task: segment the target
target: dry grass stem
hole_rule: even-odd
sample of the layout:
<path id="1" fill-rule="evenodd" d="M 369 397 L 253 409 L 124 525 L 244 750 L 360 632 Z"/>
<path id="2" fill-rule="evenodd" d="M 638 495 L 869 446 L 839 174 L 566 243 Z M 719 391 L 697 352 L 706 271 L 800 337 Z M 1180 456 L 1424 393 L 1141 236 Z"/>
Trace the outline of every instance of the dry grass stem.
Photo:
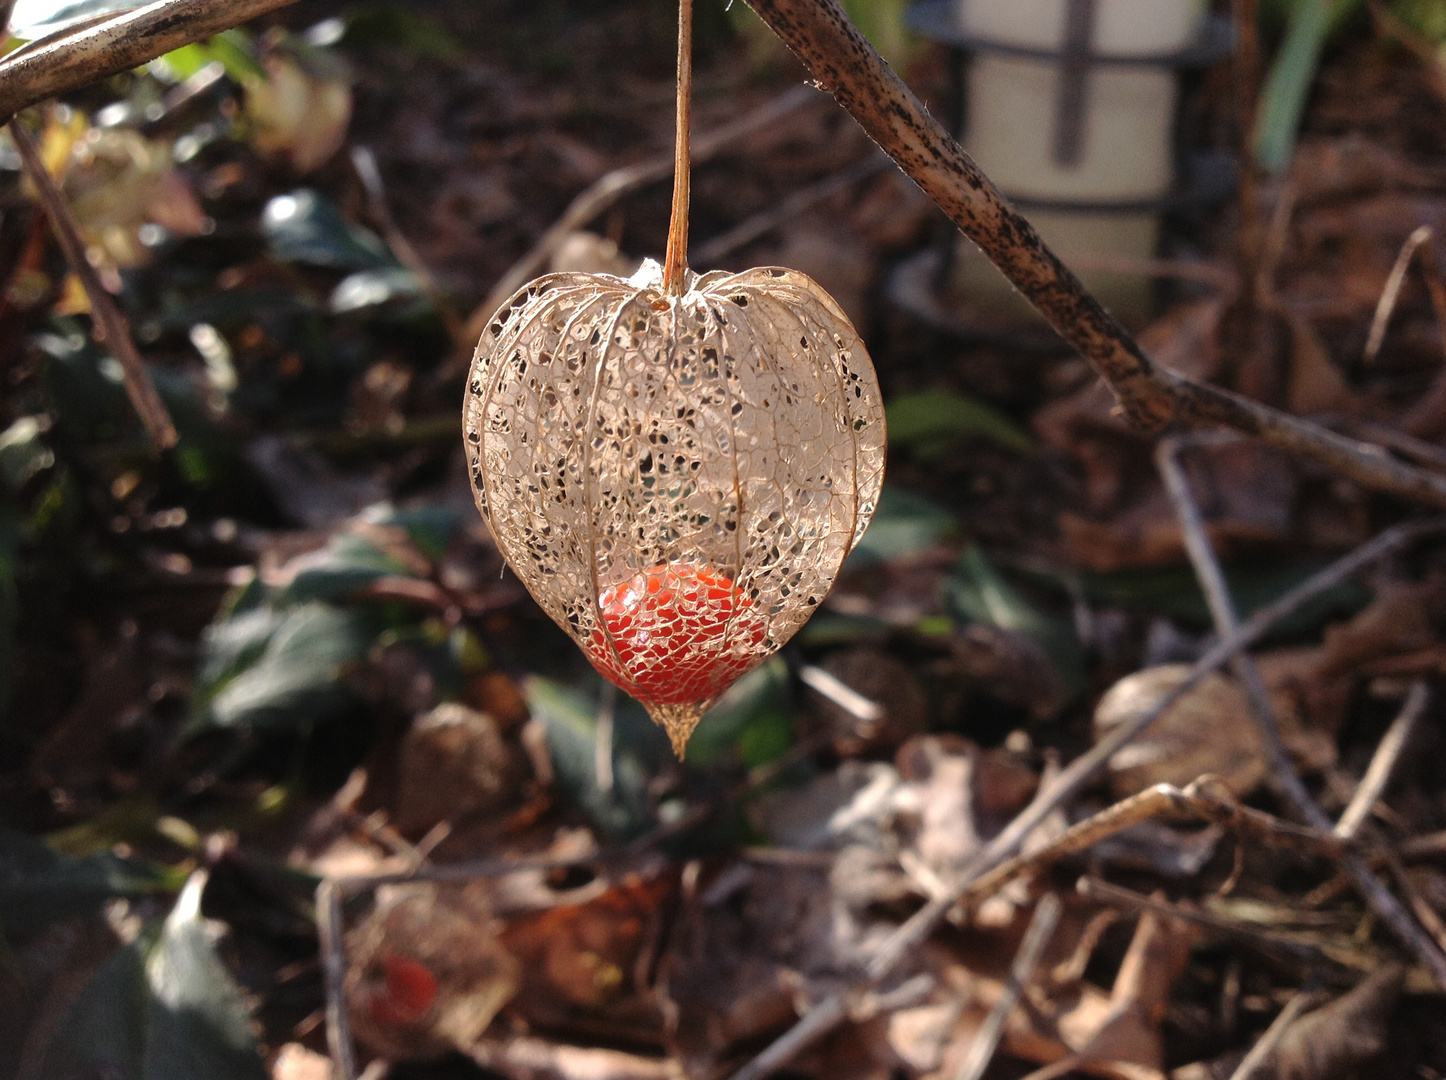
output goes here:
<path id="1" fill-rule="evenodd" d="M 696 266 L 715 267 L 722 259 L 779 227 L 795 220 L 810 209 L 881 172 L 891 164 L 886 157 L 872 153 L 868 158 L 849 165 L 813 184 L 803 188 L 774 205 L 750 217 L 699 246 L 693 255 Z"/>
<path id="2" fill-rule="evenodd" d="M 1353 797 L 1334 827 L 1334 834 L 1344 840 L 1354 839 L 1384 793 L 1405 748 L 1409 743 L 1431 701 L 1430 691 L 1424 680 L 1413 683 L 1401 710 L 1382 739 Z"/>
<path id="3" fill-rule="evenodd" d="M 957 899 L 962 903 L 985 899 L 1018 877 L 1035 873 L 1068 856 L 1089 849 L 1101 841 L 1143 821 L 1170 814 L 1221 824 L 1274 846 L 1332 859 L 1341 858 L 1348 850 L 1339 839 L 1283 821 L 1261 811 L 1241 805 L 1233 795 L 1214 777 L 1203 777 L 1184 789 L 1161 783 L 1109 807 L 1071 827 L 1051 843 L 1025 856 L 1011 859 L 975 880 Z"/>
<path id="4" fill-rule="evenodd" d="M 454 344 L 464 345 L 464 327 L 456 311 L 437 283 L 435 276 L 397 224 L 391 211 L 385 185 L 373 151 L 368 146 L 358 145 L 350 149 L 350 160 L 364 191 L 370 216 L 381 231 L 385 241 L 400 263 L 418 279 L 423 291 L 436 308 Z"/>
<path id="5" fill-rule="evenodd" d="M 1418 253 L 1423 276 L 1438 323 L 1446 323 L 1446 286 L 1439 256 L 1434 245 L 1433 230 L 1428 226 L 1421 226 L 1412 232 L 1402 246 L 1384 285 L 1375 310 L 1362 356 L 1363 364 L 1373 364 L 1379 355 L 1390 321 L 1395 311 L 1408 269 Z"/>

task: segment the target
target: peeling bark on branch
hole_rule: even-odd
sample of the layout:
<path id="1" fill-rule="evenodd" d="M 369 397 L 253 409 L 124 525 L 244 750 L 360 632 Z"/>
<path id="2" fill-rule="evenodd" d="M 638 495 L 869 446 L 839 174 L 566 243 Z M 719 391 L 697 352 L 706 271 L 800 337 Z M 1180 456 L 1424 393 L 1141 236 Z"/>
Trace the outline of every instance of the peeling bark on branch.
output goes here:
<path id="1" fill-rule="evenodd" d="M 886 63 L 848 19 L 836 0 L 745 0 L 799 58 L 811 74 L 1033 304 L 1061 336 L 1074 346 L 1107 382 L 1133 425 L 1152 432 L 1174 421 L 1192 425 L 1224 425 L 1255 436 L 1272 445 L 1317 460 L 1364 485 L 1437 506 L 1446 506 L 1446 477 L 1404 464 L 1373 444 L 1353 440 L 1231 392 L 1192 380 L 1157 365 L 1062 263 Z"/>

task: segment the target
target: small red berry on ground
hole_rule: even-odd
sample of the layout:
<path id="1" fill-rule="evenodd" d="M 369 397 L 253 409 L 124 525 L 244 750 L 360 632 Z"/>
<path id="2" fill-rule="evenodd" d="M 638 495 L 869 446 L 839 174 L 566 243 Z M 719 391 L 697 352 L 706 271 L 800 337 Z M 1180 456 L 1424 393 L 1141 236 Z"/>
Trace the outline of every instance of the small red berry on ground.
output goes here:
<path id="1" fill-rule="evenodd" d="M 367 1009 L 373 1020 L 380 1024 L 397 1027 L 413 1024 L 423 1017 L 433 1005 L 438 992 L 438 982 L 431 970 L 420 961 L 394 953 L 388 953 L 380 959 L 382 978 L 379 985 L 374 986 L 367 1000 Z"/>

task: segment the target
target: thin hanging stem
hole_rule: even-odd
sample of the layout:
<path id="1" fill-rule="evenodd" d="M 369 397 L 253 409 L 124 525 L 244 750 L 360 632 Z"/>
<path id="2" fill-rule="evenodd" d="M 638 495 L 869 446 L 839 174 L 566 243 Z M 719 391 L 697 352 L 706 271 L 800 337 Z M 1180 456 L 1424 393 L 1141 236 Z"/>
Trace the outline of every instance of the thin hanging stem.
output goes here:
<path id="1" fill-rule="evenodd" d="M 677 105 L 674 188 L 668 243 L 665 257 L 663 285 L 665 293 L 676 296 L 683 294 L 687 260 L 688 220 L 690 197 L 690 144 L 692 77 L 691 43 L 692 39 L 692 0 L 680 0 L 677 69 Z"/>

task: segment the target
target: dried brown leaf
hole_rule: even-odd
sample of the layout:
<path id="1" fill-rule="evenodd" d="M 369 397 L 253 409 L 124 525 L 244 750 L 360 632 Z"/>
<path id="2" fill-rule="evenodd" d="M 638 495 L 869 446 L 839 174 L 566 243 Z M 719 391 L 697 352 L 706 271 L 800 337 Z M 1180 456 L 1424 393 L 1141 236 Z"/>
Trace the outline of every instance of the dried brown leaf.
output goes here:
<path id="1" fill-rule="evenodd" d="M 1373 973 L 1347 994 L 1296 1021 L 1285 1033 L 1273 1057 L 1276 1076 L 1281 1080 L 1336 1080 L 1352 1075 L 1386 1047 L 1387 1025 L 1405 980 L 1405 970 L 1401 965 L 1389 964 Z"/>

